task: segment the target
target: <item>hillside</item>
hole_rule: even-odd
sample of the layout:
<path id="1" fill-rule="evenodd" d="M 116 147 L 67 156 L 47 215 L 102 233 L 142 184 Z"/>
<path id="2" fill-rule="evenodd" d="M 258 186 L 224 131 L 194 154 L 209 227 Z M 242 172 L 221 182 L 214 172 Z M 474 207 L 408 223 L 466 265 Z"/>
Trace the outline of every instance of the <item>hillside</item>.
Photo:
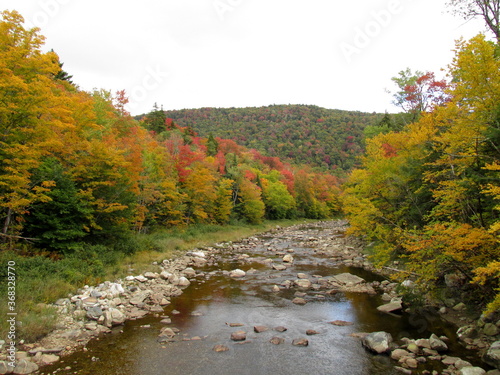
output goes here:
<path id="1" fill-rule="evenodd" d="M 358 157 L 363 151 L 363 131 L 366 127 L 378 124 L 383 117 L 382 114 L 327 109 L 310 105 L 273 105 L 265 107 L 233 108 L 209 108 L 174 110 L 166 111 L 166 116 L 172 119 L 181 126 L 189 126 L 202 136 L 207 136 L 211 133 L 216 137 L 231 139 L 249 148 L 254 148 L 269 156 L 278 157 L 286 161 L 298 164 L 307 164 L 326 170 L 348 171 L 355 165 Z"/>

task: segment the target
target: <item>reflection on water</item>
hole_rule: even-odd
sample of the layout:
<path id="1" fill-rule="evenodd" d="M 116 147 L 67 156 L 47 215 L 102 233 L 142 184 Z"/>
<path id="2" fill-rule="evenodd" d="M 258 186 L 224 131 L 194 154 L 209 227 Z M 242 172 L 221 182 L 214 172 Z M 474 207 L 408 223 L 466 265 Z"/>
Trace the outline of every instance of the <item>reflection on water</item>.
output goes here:
<path id="1" fill-rule="evenodd" d="M 367 271 L 343 267 L 339 268 L 323 256 L 317 256 L 289 238 L 279 239 L 269 238 L 265 241 L 279 241 L 281 248 L 294 248 L 295 265 L 283 272 L 275 272 L 267 265 L 254 261 L 244 264 L 234 261 L 219 264 L 219 269 L 242 268 L 246 270 L 254 268 L 256 272 L 236 281 L 218 273 L 210 277 L 200 277 L 165 309 L 165 314 L 172 318 L 172 326 L 180 330 L 177 342 L 158 344 L 157 337 L 162 325 L 159 317 L 149 316 L 141 320 L 128 322 L 122 327 L 115 328 L 111 334 L 89 344 L 88 351 L 73 354 L 54 366 L 45 367 L 42 373 L 49 374 L 55 371 L 59 374 L 146 375 L 169 374 L 173 375 L 240 374 L 361 374 L 397 374 L 394 365 L 387 356 L 374 356 L 364 351 L 358 339 L 349 335 L 356 332 L 389 331 L 396 339 L 402 334 L 413 338 L 429 337 L 430 332 L 452 336 L 453 332 L 436 320 L 429 322 L 419 315 L 399 316 L 380 313 L 375 308 L 381 304 L 380 297 L 361 294 L 340 294 L 319 296 L 316 292 L 309 293 L 307 305 L 301 306 L 293 305 L 294 290 L 271 293 L 271 287 L 288 279 L 295 279 L 298 271 L 311 275 L 330 276 L 337 273 L 350 272 L 368 280 L 381 279 Z M 247 331 L 247 343 L 238 344 L 230 340 L 231 333 L 241 329 Z M 262 245 L 246 251 L 255 259 L 261 256 L 263 260 L 270 256 Z M 291 345 L 292 339 L 308 337 L 309 347 L 296 347 Z M 327 323 L 334 320 L 353 322 L 352 326 L 338 327 Z M 275 345 L 268 342 L 272 336 L 284 337 L 285 344 Z M 223 344 L 231 349 L 218 354 L 211 349 L 217 344 Z M 253 333 L 254 325 L 263 325 L 270 328 L 267 332 Z M 329 236 L 328 230 L 318 231 L 314 226 L 315 236 Z M 279 333 L 271 328 L 284 325 L 289 330 Z M 319 334 L 312 336 L 305 336 L 306 330 L 316 330 Z M 231 328 L 228 323 L 241 323 L 243 327 Z"/>

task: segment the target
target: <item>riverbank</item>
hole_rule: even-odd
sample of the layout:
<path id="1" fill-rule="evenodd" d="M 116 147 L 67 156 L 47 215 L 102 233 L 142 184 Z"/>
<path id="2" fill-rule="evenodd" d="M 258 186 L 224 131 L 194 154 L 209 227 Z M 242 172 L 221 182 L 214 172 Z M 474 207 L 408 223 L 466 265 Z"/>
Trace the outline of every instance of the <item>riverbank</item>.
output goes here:
<path id="1" fill-rule="evenodd" d="M 31 369 L 51 363 L 77 350 L 85 350 L 88 341 L 107 333 L 116 332 L 126 320 L 137 319 L 149 314 L 160 316 L 166 307 L 199 277 L 210 277 L 199 270 L 207 266 L 217 266 L 221 259 L 229 257 L 240 266 L 238 270 L 219 270 L 229 277 L 243 279 L 256 270 L 249 266 L 254 262 L 261 262 L 266 269 L 270 267 L 278 275 L 283 274 L 298 254 L 294 254 L 293 249 L 280 248 L 271 241 L 266 242 L 264 234 L 258 238 L 250 237 L 238 243 L 228 242 L 193 250 L 173 259 L 168 259 L 150 264 L 151 270 L 143 273 L 131 272 L 123 279 L 83 288 L 70 298 L 60 299 L 55 304 L 60 316 L 57 330 L 36 344 L 25 345 L 22 352 L 18 352 L 18 360 L 26 366 L 25 372 Z M 345 222 L 336 221 L 320 224 L 328 227 L 333 234 L 326 239 L 308 234 L 307 226 L 297 226 L 281 230 L 272 230 L 266 234 L 273 237 L 278 232 L 294 238 L 312 250 L 316 256 L 324 257 L 326 262 L 347 267 L 354 267 L 377 272 L 362 252 L 364 244 L 356 238 L 344 238 Z M 272 289 L 279 293 L 289 289 L 300 288 L 304 291 L 294 298 L 296 304 L 308 303 L 308 291 L 320 291 L 313 298 L 325 297 L 334 293 L 380 293 L 387 303 L 397 303 L 401 296 L 398 292 L 399 284 L 387 280 L 367 283 L 351 279 L 347 282 L 341 282 L 342 279 L 315 276 L 302 273 L 296 280 L 289 279 L 273 286 Z M 259 261 L 246 253 L 256 245 L 265 246 L 270 258 Z M 307 225 L 316 229 L 318 224 Z M 473 340 L 480 342 L 479 338 Z"/>

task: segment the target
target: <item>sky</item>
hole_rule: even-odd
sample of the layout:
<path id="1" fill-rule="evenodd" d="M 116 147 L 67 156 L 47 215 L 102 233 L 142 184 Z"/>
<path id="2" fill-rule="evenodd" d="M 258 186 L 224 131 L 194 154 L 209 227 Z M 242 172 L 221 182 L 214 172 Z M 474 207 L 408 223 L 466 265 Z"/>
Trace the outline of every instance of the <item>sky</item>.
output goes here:
<path id="1" fill-rule="evenodd" d="M 39 27 L 46 38 L 44 49 L 55 51 L 76 84 L 83 90 L 104 89 L 113 92 L 125 89 L 130 101 L 127 109 L 134 115 L 150 112 L 155 103 L 167 110 L 174 109 L 212 107 L 252 107 L 276 104 L 309 104 L 327 108 L 370 112 L 399 111 L 391 104 L 392 96 L 387 91 L 396 90 L 391 78 L 404 69 L 435 72 L 438 77 L 444 77 L 446 67 L 452 62 L 456 39 L 468 39 L 481 32 L 489 36 L 482 20 L 466 21 L 450 13 L 444 0 L 142 0 L 1 0 L 1 10 L 17 10 L 25 19 L 27 27 Z"/>

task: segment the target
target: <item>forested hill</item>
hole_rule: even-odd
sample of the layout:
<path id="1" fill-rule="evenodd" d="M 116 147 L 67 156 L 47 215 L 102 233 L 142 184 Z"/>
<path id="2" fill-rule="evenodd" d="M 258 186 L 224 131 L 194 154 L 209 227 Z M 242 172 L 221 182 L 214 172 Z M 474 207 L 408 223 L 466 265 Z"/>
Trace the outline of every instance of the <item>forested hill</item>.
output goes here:
<path id="1" fill-rule="evenodd" d="M 310 105 L 273 105 L 265 107 L 233 108 L 209 108 L 176 110 L 166 111 L 166 117 L 173 119 L 179 126 L 189 126 L 202 136 L 207 136 L 211 133 L 216 137 L 231 139 L 244 146 L 257 149 L 268 156 L 276 156 L 288 161 L 298 164 L 306 164 L 331 170 L 350 170 L 355 164 L 358 157 L 363 151 L 363 131 L 366 126 L 378 124 L 383 119 L 383 114 L 357 112 L 323 108 Z"/>

